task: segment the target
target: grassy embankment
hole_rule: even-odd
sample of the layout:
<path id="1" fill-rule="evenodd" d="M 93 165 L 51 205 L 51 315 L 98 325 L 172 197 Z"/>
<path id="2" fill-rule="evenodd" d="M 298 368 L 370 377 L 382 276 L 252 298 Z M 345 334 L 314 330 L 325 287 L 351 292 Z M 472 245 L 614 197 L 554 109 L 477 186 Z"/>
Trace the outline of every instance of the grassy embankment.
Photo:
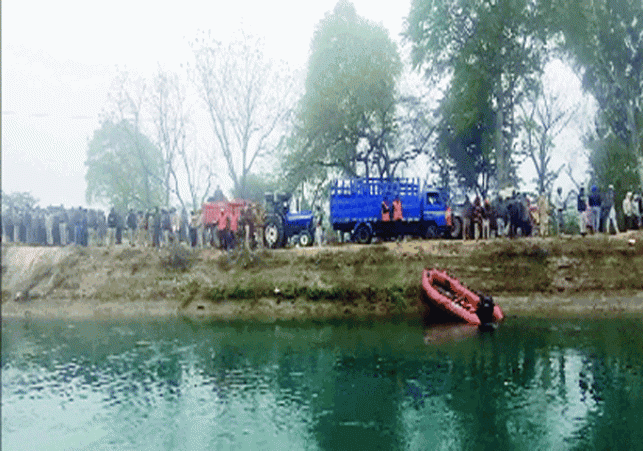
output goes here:
<path id="1" fill-rule="evenodd" d="M 417 300 L 420 292 L 419 282 L 421 270 L 426 267 L 445 269 L 475 290 L 502 295 L 528 295 L 535 292 L 549 294 L 643 289 L 643 241 L 639 240 L 632 246 L 625 240 L 618 240 L 607 237 L 593 237 L 588 239 L 547 239 L 499 240 L 475 243 L 440 241 L 426 249 L 426 242 L 408 243 L 403 246 L 389 245 L 366 246 L 352 251 L 337 249 L 322 250 L 314 253 L 300 253 L 281 251 L 263 253 L 254 260 L 247 254 L 236 254 L 236 259 L 222 256 L 212 263 L 213 274 L 217 274 L 210 286 L 191 285 L 189 292 L 214 302 L 226 299 L 256 299 L 260 297 L 275 297 L 275 288 L 279 289 L 278 297 L 285 299 L 303 298 L 310 301 L 324 300 L 346 302 L 357 300 L 368 300 L 406 306 Z"/>
<path id="2" fill-rule="evenodd" d="M 388 315 L 418 312 L 420 293 L 420 276 L 423 268 L 438 267 L 459 278 L 472 289 L 500 296 L 528 296 L 538 293 L 548 296 L 596 292 L 608 294 L 615 291 L 643 290 L 643 240 L 639 234 L 634 244 L 623 238 L 608 237 L 496 240 L 475 243 L 455 241 L 415 241 L 364 246 L 349 245 L 315 249 L 311 248 L 253 252 L 239 251 L 229 254 L 211 250 L 193 251 L 181 248 L 166 250 L 127 248 L 108 250 L 101 248 L 68 250 L 69 254 L 58 264 L 32 275 L 22 284 L 30 287 L 32 298 L 77 300 L 92 305 L 110 302 L 166 301 L 178 311 L 218 314 L 224 304 L 243 308 L 230 311 L 229 316 L 255 311 L 259 305 L 266 312 L 282 309 L 276 316 Z M 12 295 L 3 288 L 3 302 Z"/>

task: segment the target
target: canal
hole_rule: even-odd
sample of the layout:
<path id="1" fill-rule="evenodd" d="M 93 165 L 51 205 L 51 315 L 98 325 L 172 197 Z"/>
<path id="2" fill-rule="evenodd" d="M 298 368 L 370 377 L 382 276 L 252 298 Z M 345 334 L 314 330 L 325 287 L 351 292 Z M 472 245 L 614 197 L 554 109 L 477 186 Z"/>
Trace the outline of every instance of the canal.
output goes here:
<path id="1" fill-rule="evenodd" d="M 180 318 L 133 320 L 75 320 L 7 319 L 2 321 L 2 450 L 214 450 L 338 450 L 342 449 L 481 450 L 643 449 L 643 317 L 636 317 L 543 319 L 510 317 L 494 331 L 482 333 L 468 326 L 442 326 L 426 329 L 419 323 L 403 319 L 388 321 L 228 322 Z"/>

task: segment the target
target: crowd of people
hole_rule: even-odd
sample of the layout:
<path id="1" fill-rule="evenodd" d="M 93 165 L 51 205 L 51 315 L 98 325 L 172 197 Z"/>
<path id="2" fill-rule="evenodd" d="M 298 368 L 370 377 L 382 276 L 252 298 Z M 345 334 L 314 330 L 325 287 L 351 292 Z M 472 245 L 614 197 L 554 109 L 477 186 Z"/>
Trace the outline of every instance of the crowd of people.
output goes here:
<path id="1" fill-rule="evenodd" d="M 535 201 L 525 194 L 514 192 L 504 198 L 501 194 L 493 201 L 476 197 L 472 203 L 467 197 L 462 208 L 463 226 L 462 239 L 485 239 L 494 236 L 506 236 L 513 237 L 519 234 L 523 236 L 535 235 L 546 236 L 553 234 L 559 235 L 571 231 L 566 226 L 567 198 L 563 196 L 562 188 L 559 187 L 551 200 L 545 195 L 541 196 Z M 621 231 L 617 218 L 617 209 L 613 186 L 609 185 L 605 192 L 601 193 L 597 186 L 593 184 L 588 195 L 582 186 L 576 196 L 576 207 L 579 232 L 583 236 L 589 233 L 617 233 Z M 624 231 L 643 229 L 643 194 L 629 191 L 622 202 L 622 208 Z"/>
<path id="2" fill-rule="evenodd" d="M 256 224 L 257 213 L 249 208 L 244 208 L 241 216 L 232 229 L 229 221 L 221 225 L 204 223 L 201 209 L 192 211 L 188 214 L 186 210 L 156 208 L 150 211 L 130 210 L 122 213 L 113 208 L 106 213 L 101 209 L 67 208 L 61 205 L 44 208 L 11 206 L 2 213 L 2 240 L 6 243 L 20 243 L 44 246 L 65 246 L 74 244 L 80 246 L 102 246 L 111 247 L 116 245 L 145 246 L 162 248 L 174 243 L 181 243 L 190 247 L 214 246 L 226 249 L 233 249 L 238 242 L 249 241 L 254 246 L 262 239 L 257 237 L 262 227 Z"/>

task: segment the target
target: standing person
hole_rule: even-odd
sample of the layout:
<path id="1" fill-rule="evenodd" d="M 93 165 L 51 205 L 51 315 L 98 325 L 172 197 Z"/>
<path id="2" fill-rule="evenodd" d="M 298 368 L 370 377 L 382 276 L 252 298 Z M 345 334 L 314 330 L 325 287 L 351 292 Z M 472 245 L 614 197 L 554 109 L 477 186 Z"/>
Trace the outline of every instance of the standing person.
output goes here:
<path id="1" fill-rule="evenodd" d="M 82 207 L 79 206 L 77 210 L 75 210 L 74 215 L 74 242 L 77 246 L 81 246 L 83 241 L 82 236 Z"/>
<path id="2" fill-rule="evenodd" d="M 577 197 L 577 207 L 579 224 L 580 234 L 584 237 L 587 233 L 588 213 L 587 199 L 585 193 L 584 187 L 580 187 L 578 196 Z"/>
<path id="3" fill-rule="evenodd" d="M 643 195 L 637 194 L 633 196 L 632 206 L 634 229 L 638 229 L 643 227 L 643 221 L 641 216 L 643 213 Z"/>
<path id="4" fill-rule="evenodd" d="M 155 207 L 154 213 L 152 219 L 152 241 L 153 247 L 159 248 L 161 244 L 162 220 L 162 216 L 159 207 Z"/>
<path id="5" fill-rule="evenodd" d="M 402 203 L 398 194 L 392 203 L 393 217 L 394 225 L 396 236 L 398 240 L 403 236 L 401 221 L 403 220 L 403 216 Z"/>
<path id="6" fill-rule="evenodd" d="M 99 209 L 96 213 L 97 219 L 97 241 L 101 247 L 104 244 L 107 233 L 107 223 L 105 214 L 103 210 Z"/>
<path id="7" fill-rule="evenodd" d="M 116 231 L 118 218 L 114 207 L 112 207 L 109 212 L 107 218 L 107 246 L 111 248 L 115 245 L 116 237 Z"/>
<path id="8" fill-rule="evenodd" d="M 98 239 L 98 213 L 95 209 L 91 209 L 87 211 L 88 221 L 89 243 L 88 244 L 92 246 L 96 246 Z"/>
<path id="9" fill-rule="evenodd" d="M 465 200 L 463 208 L 463 222 L 462 239 L 466 240 L 470 237 L 469 232 L 472 222 L 474 211 L 474 207 L 468 196 L 465 196 Z"/>
<path id="10" fill-rule="evenodd" d="M 390 208 L 387 197 L 384 197 L 381 204 L 381 221 L 386 222 L 390 221 Z"/>
<path id="11" fill-rule="evenodd" d="M 136 234 L 138 223 L 138 219 L 136 214 L 133 209 L 130 209 L 127 216 L 126 222 L 126 226 L 128 231 L 128 235 L 129 241 L 130 246 L 135 246 L 135 242 Z"/>
<path id="12" fill-rule="evenodd" d="M 194 210 L 191 211 L 190 224 L 190 241 L 191 247 L 196 247 L 197 245 L 197 233 L 199 220 L 198 213 Z"/>
<path id="13" fill-rule="evenodd" d="M 178 243 L 180 234 L 180 217 L 178 212 L 175 207 L 172 207 L 169 212 L 170 218 L 170 233 L 171 239 L 173 243 Z"/>
<path id="14" fill-rule="evenodd" d="M 180 218 L 179 237 L 179 242 L 189 243 L 190 241 L 188 233 L 189 232 L 188 227 L 188 219 L 186 207 L 182 207 Z"/>
<path id="15" fill-rule="evenodd" d="M 538 205 L 539 232 L 540 237 L 544 237 L 549 235 L 549 223 L 550 207 L 548 198 L 545 194 L 541 194 L 538 199 L 537 205 Z"/>
<path id="16" fill-rule="evenodd" d="M 58 209 L 54 209 L 56 210 L 52 211 L 53 215 L 52 222 L 52 234 L 53 242 L 54 246 L 60 246 L 61 242 L 60 232 L 59 228 L 60 216 L 60 212 Z"/>
<path id="17" fill-rule="evenodd" d="M 263 239 L 263 231 L 265 220 L 265 211 L 262 205 L 258 203 L 254 203 L 252 207 L 253 220 L 254 226 L 255 224 L 256 240 L 258 247 L 263 247 L 264 244 Z"/>
<path id="18" fill-rule="evenodd" d="M 63 205 L 61 205 L 59 220 L 60 245 L 65 247 L 68 243 L 68 232 L 67 230 L 69 218 L 68 214 Z"/>
<path id="19" fill-rule="evenodd" d="M 47 246 L 53 246 L 54 244 L 53 232 L 54 218 L 55 213 L 52 206 L 47 208 L 46 213 L 45 220 L 46 236 Z"/>
<path id="20" fill-rule="evenodd" d="M 591 212 L 592 218 L 591 224 L 593 233 L 597 233 L 600 231 L 601 215 L 601 199 L 600 194 L 596 185 L 592 185 L 591 189 L 591 193 L 588 197 L 588 201 Z"/>
<path id="21" fill-rule="evenodd" d="M 482 209 L 482 239 L 489 239 L 491 236 L 491 227 L 492 210 L 489 198 L 485 198 Z"/>
<path id="22" fill-rule="evenodd" d="M 171 226 L 171 222 L 169 210 L 163 209 L 161 211 L 161 228 L 162 232 L 161 243 L 162 248 L 168 246 L 170 240 Z"/>
<path id="23" fill-rule="evenodd" d="M 213 196 L 207 200 L 213 199 L 210 201 L 215 202 L 223 202 L 227 201 L 227 199 L 221 189 L 220 185 L 217 185 Z"/>
<path id="24" fill-rule="evenodd" d="M 13 228 L 14 230 L 13 223 L 13 206 L 10 205 L 2 214 L 2 231 L 3 235 L 2 239 L 4 243 L 8 243 L 13 241 L 14 235 Z"/>
<path id="25" fill-rule="evenodd" d="M 29 244 L 33 244 L 35 242 L 34 224 L 32 212 L 31 208 L 28 206 L 26 206 L 25 210 L 23 223 L 25 228 L 25 243 Z"/>
<path id="26" fill-rule="evenodd" d="M 557 235 L 561 235 L 563 232 L 564 224 L 563 213 L 565 206 L 565 200 L 562 193 L 563 192 L 562 187 L 557 187 L 557 193 L 554 198 L 554 204 L 556 211 L 556 217 Z"/>
<path id="27" fill-rule="evenodd" d="M 624 231 L 633 229 L 633 214 L 632 197 L 633 193 L 630 191 L 628 191 L 622 202 L 622 209 L 624 217 L 625 225 Z"/>
<path id="28" fill-rule="evenodd" d="M 87 247 L 89 243 L 88 242 L 89 237 L 88 228 L 88 210 L 85 208 L 81 208 L 80 223 L 81 242 L 80 243 L 82 246 Z"/>
<path id="29" fill-rule="evenodd" d="M 116 238 L 116 244 L 120 245 L 123 241 L 123 231 L 125 228 L 125 215 L 117 211 L 117 217 Z"/>
<path id="30" fill-rule="evenodd" d="M 619 230 L 616 218 L 615 206 L 614 195 L 614 190 L 613 185 L 610 184 L 608 187 L 608 191 L 606 197 L 606 210 L 608 211 L 608 215 L 606 219 L 605 228 L 605 232 L 609 234 L 611 229 L 610 226 L 613 226 L 616 234 L 618 234 Z"/>
<path id="31" fill-rule="evenodd" d="M 480 197 L 476 196 L 474 200 L 473 209 L 473 215 L 472 219 L 474 240 L 478 240 L 481 237 L 482 233 L 483 209 L 482 208 Z"/>
<path id="32" fill-rule="evenodd" d="M 145 241 L 147 229 L 147 213 L 139 209 L 138 213 L 137 218 L 138 219 L 136 232 L 137 232 L 136 242 L 137 246 L 142 247 L 146 246 L 146 239 Z"/>
<path id="33" fill-rule="evenodd" d="M 315 220 L 316 220 L 315 235 L 315 244 L 318 248 L 322 246 L 323 232 L 322 226 L 323 222 L 323 214 L 320 207 L 317 207 L 317 212 Z"/>

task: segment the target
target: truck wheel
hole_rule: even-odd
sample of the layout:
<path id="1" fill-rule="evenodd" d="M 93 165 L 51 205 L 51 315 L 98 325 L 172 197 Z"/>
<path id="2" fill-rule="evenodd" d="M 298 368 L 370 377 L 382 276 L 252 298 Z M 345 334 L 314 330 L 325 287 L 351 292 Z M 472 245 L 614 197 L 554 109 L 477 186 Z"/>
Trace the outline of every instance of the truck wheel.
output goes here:
<path id="1" fill-rule="evenodd" d="M 360 244 L 369 244 L 371 243 L 372 235 L 370 229 L 365 225 L 361 225 L 355 232 L 354 236 L 356 241 Z"/>
<path id="2" fill-rule="evenodd" d="M 434 224 L 429 224 L 426 229 L 425 234 L 425 238 L 428 239 L 433 239 L 438 237 L 438 229 L 436 225 Z"/>
<path id="3" fill-rule="evenodd" d="M 308 231 L 304 231 L 300 233 L 299 238 L 299 245 L 303 247 L 311 246 L 313 243 L 312 236 Z"/>
<path id="4" fill-rule="evenodd" d="M 451 229 L 450 236 L 452 238 L 456 238 L 456 239 L 461 237 L 463 231 L 462 218 L 458 217 L 454 217 L 453 220 L 453 225 Z"/>
<path id="5" fill-rule="evenodd" d="M 274 248 L 281 247 L 283 240 L 284 235 L 283 226 L 281 222 L 278 218 L 269 218 L 265 226 L 264 231 L 264 238 L 266 246 L 270 248 Z"/>

